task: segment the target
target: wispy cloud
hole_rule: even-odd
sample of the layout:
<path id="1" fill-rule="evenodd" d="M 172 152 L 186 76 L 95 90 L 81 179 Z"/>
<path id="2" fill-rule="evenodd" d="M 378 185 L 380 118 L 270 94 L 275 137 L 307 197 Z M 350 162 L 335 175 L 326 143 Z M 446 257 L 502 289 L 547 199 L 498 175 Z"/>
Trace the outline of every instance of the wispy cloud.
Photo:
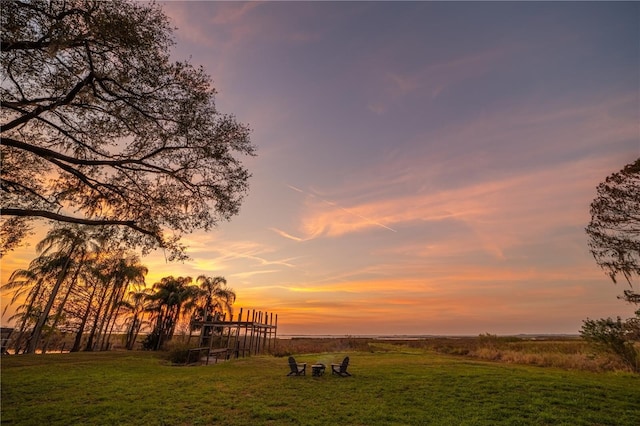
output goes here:
<path id="1" fill-rule="evenodd" d="M 484 252 L 498 259 L 504 258 L 505 250 L 527 243 L 548 238 L 563 227 L 584 224 L 588 221 L 588 206 L 593 190 L 585 182 L 596 184 L 599 159 L 587 159 L 566 164 L 557 164 L 550 168 L 532 171 L 503 179 L 478 183 L 471 183 L 447 190 L 428 191 L 382 198 L 359 204 L 349 205 L 349 214 L 343 209 L 331 208 L 319 198 L 310 198 L 300 225 L 304 238 L 338 238 L 349 234 L 371 231 L 379 226 L 364 218 L 374 218 L 376 222 L 387 223 L 404 234 L 426 224 L 458 224 L 467 230 L 465 235 L 460 235 L 460 245 L 454 240 L 447 243 L 448 250 L 455 248 L 461 253 L 472 249 L 482 248 Z M 432 254 L 438 250 L 428 250 L 429 245 L 442 244 L 437 240 L 423 242 L 423 250 Z"/>
<path id="2" fill-rule="evenodd" d="M 368 109 L 376 114 L 381 115 L 389 109 L 390 105 L 394 105 L 406 96 L 423 97 L 435 99 L 450 87 L 472 78 L 476 78 L 499 66 L 504 59 L 514 53 L 520 53 L 523 48 L 509 44 L 499 47 L 493 47 L 480 52 L 462 53 L 458 57 L 433 63 L 426 64 L 413 69 L 405 70 L 394 69 L 394 62 L 379 64 L 371 68 L 381 70 L 378 74 L 379 85 L 381 86 L 380 96 L 371 100 L 367 105 Z"/>
<path id="3" fill-rule="evenodd" d="M 308 241 L 314 237 L 315 236 L 311 236 L 307 238 L 302 238 L 294 236 L 286 232 L 274 227 L 269 228 L 269 229 L 281 236 L 287 239 L 289 239 L 297 242 L 301 242 Z"/>
<path id="4" fill-rule="evenodd" d="M 534 235 L 565 224 L 585 223 L 588 213 L 588 206 L 598 182 L 621 165 L 634 159 L 638 154 L 630 144 L 627 158 L 621 158 L 621 150 L 615 150 L 609 155 L 592 156 L 593 150 L 608 145 L 624 144 L 637 139 L 637 124 L 632 117 L 617 112 L 632 109 L 636 97 L 630 95 L 603 99 L 585 104 L 562 103 L 495 112 L 453 128 L 441 129 L 421 135 L 406 155 L 397 155 L 372 169 L 354 170 L 347 185 L 336 189 L 324 188 L 325 197 L 337 200 L 345 209 L 329 209 L 318 199 L 310 197 L 301 223 L 302 239 L 312 235 L 334 237 L 372 229 L 375 223 L 394 229 L 413 222 L 453 220 L 464 222 L 487 248 L 500 257 L 503 246 L 522 239 L 524 234 Z M 545 215 L 544 211 L 553 211 L 554 215 Z"/>
<path id="5" fill-rule="evenodd" d="M 360 213 L 358 209 L 345 208 L 337 203 L 326 199 L 310 191 L 305 191 L 288 183 L 287 187 L 297 192 L 307 195 L 307 208 L 315 209 L 321 211 L 328 211 L 343 217 L 347 216 L 347 220 L 352 226 L 359 227 L 365 227 L 372 226 L 382 228 L 392 232 L 397 232 L 396 230 L 386 225 L 375 218 L 375 214 L 372 213 L 366 216 Z M 330 227 L 322 224 L 315 226 L 303 225 L 305 233 L 305 237 L 296 237 L 286 232 L 276 228 L 269 228 L 273 231 L 285 238 L 300 242 L 311 240 L 326 233 L 332 234 Z M 326 206 L 330 206 L 328 210 Z M 343 224 L 346 221 L 342 220 Z"/>
<path id="6" fill-rule="evenodd" d="M 316 40 L 322 36 L 317 30 L 313 30 L 304 25 L 304 20 L 312 11 L 301 5 L 293 5 L 289 15 L 262 13 L 265 7 L 269 7 L 266 2 L 256 1 L 252 2 L 196 2 L 192 7 L 186 8 L 179 2 L 166 2 L 162 6 L 178 28 L 178 36 L 200 45 L 224 47 L 227 52 L 258 41 L 267 41 L 271 43 L 282 42 L 296 44 L 307 43 Z"/>
<path id="7" fill-rule="evenodd" d="M 233 273 L 229 275 L 231 278 L 235 278 L 244 279 L 250 278 L 256 275 L 269 274 L 271 274 L 280 272 L 280 270 L 278 269 L 270 269 L 272 270 L 267 270 L 251 271 L 245 272 Z"/>

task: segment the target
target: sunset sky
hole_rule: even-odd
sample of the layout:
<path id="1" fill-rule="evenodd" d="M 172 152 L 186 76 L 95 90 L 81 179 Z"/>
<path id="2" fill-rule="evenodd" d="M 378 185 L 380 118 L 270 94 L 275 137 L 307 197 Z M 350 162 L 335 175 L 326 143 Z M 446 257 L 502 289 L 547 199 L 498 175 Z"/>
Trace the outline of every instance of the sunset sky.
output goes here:
<path id="1" fill-rule="evenodd" d="M 204 66 L 215 82 L 218 109 L 249 125 L 258 156 L 244 160 L 254 177 L 240 215 L 209 233 L 196 233 L 185 239 L 192 261 L 167 264 L 161 251 L 142 259 L 151 271 L 146 281 L 151 285 L 164 276 L 224 276 L 239 296 L 235 306 L 278 313 L 280 334 L 436 334 L 457 335 L 537 333 L 577 333 L 586 317 L 631 316 L 633 307 L 615 298 L 627 287 L 613 284 L 590 256 L 584 231 L 597 184 L 640 156 L 640 3 L 548 2 L 167 2 L 162 5 L 177 28 L 174 56 Z M 2 259 L 2 280 L 34 257 L 33 243 Z"/>

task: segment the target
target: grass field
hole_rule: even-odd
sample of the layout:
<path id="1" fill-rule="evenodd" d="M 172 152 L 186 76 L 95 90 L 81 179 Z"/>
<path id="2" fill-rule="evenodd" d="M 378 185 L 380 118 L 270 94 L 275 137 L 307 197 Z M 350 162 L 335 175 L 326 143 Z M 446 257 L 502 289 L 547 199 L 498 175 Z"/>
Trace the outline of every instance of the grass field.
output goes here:
<path id="1" fill-rule="evenodd" d="M 350 355 L 352 377 L 341 378 L 327 374 L 321 377 L 287 377 L 288 369 L 286 357 L 258 356 L 206 366 L 173 367 L 153 354 L 144 352 L 116 352 L 10 356 L 2 358 L 2 424 L 21 425 L 279 425 L 631 425 L 640 425 L 640 376 L 624 372 L 595 372 L 495 363 L 439 354 L 419 348 L 381 343 L 366 352 L 341 352 L 295 355 L 298 362 L 340 362 L 345 355 Z"/>

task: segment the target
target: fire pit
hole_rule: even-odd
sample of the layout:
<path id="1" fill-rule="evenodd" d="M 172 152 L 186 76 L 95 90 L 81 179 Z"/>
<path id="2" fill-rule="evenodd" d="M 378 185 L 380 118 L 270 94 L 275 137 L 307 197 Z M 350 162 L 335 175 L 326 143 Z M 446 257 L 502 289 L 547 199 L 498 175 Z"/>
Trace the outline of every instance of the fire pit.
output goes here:
<path id="1" fill-rule="evenodd" d="M 311 366 L 312 370 L 312 376 L 321 376 L 324 374 L 326 366 L 324 365 L 326 364 L 319 363 L 318 364 L 314 364 Z"/>

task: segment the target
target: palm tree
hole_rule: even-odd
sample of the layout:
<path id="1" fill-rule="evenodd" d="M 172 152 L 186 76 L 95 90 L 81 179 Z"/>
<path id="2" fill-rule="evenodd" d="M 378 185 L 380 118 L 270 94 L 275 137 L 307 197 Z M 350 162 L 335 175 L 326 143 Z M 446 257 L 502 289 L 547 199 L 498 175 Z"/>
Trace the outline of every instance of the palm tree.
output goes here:
<path id="1" fill-rule="evenodd" d="M 97 268 L 95 268 L 94 275 L 99 287 L 100 291 L 95 300 L 95 308 L 96 312 L 93 319 L 93 324 L 88 335 L 85 350 L 90 352 L 99 342 L 101 350 L 108 348 L 110 333 L 114 327 L 118 317 L 121 303 L 130 285 L 140 288 L 145 284 L 145 276 L 148 272 L 147 268 L 139 263 L 139 257 L 121 249 L 103 253 Z"/>
<path id="2" fill-rule="evenodd" d="M 36 247 L 39 256 L 31 262 L 29 269 L 15 271 L 7 284 L 1 289 L 13 291 L 13 302 L 27 296 L 24 305 L 20 306 L 16 317 L 21 321 L 17 350 L 27 329 L 32 328 L 25 353 L 34 353 L 43 334 L 47 334 L 42 350 L 46 351 L 50 339 L 62 318 L 72 322 L 76 335 L 72 351 L 78 351 L 88 322 L 93 314 L 93 325 L 87 341 L 87 350 L 93 349 L 93 342 L 102 338 L 102 347 L 106 346 L 117 321 L 121 302 L 130 287 L 143 288 L 148 269 L 140 263 L 139 257 L 122 249 L 109 250 L 109 246 L 115 245 L 105 232 L 94 233 L 95 229 L 76 226 L 54 228 Z"/>
<path id="3" fill-rule="evenodd" d="M 49 314 L 58 295 L 59 290 L 68 276 L 73 263 L 79 265 L 93 246 L 93 237 L 88 230 L 88 228 L 77 225 L 53 228 L 43 240 L 37 244 L 36 250 L 39 255 L 47 255 L 57 248 L 55 255 L 60 257 L 64 261 L 57 275 L 57 278 L 52 288 L 46 304 L 39 316 L 37 322 L 34 327 L 26 353 L 34 353 L 39 342 L 42 331 L 45 324 L 49 318 Z"/>
<path id="4" fill-rule="evenodd" d="M 100 264 L 98 252 L 93 255 L 90 259 L 86 261 L 85 268 L 83 268 L 83 273 L 82 280 L 85 285 L 85 294 L 86 300 L 83 312 L 80 317 L 80 321 L 77 328 L 75 340 L 70 352 L 76 352 L 80 350 L 82 339 L 85 329 L 90 317 L 91 313 L 95 311 L 95 307 L 94 302 L 97 291 L 101 288 Z"/>
<path id="5" fill-rule="evenodd" d="M 140 291 L 130 291 L 126 300 L 121 301 L 121 307 L 129 314 L 124 324 L 127 326 L 125 348 L 132 351 L 138 335 L 143 325 L 148 324 L 148 322 L 144 319 L 148 311 L 148 301 L 151 289 L 144 289 Z"/>
<path id="6" fill-rule="evenodd" d="M 85 250 L 78 253 L 79 258 L 71 260 L 71 265 L 69 268 L 69 272 L 73 271 L 73 275 L 70 274 L 69 284 L 67 286 L 66 291 L 58 305 L 56 312 L 54 316 L 41 351 L 45 353 L 48 348 L 53 333 L 57 330 L 59 321 L 61 320 L 68 304 L 69 298 L 72 294 L 72 291 L 76 290 L 78 282 L 85 280 L 79 278 L 85 278 L 87 269 L 91 270 L 91 264 L 93 263 L 94 257 L 92 252 L 98 249 L 94 242 L 89 251 Z M 78 303 L 72 303 L 73 306 L 78 307 Z"/>
<path id="7" fill-rule="evenodd" d="M 3 315 L 9 306 L 24 297 L 25 302 L 16 309 L 16 314 L 9 319 L 18 321 L 19 329 L 15 343 L 15 350 L 17 354 L 21 349 L 23 339 L 28 329 L 32 327 L 37 323 L 43 308 L 47 295 L 47 287 L 46 283 L 54 281 L 61 267 L 67 260 L 59 256 L 51 256 L 41 255 L 30 262 L 28 269 L 19 269 L 14 271 L 9 278 L 8 282 L 2 288 L 3 291 L 9 291 L 13 293 L 11 300 L 5 307 Z"/>
<path id="8" fill-rule="evenodd" d="M 226 279 L 220 276 L 214 277 L 208 277 L 204 275 L 200 275 L 195 281 L 200 284 L 201 291 L 197 308 L 197 315 L 206 321 L 211 317 L 218 313 L 222 314 L 226 313 L 233 314 L 232 305 L 235 301 L 236 295 L 232 289 L 226 287 L 227 283 Z"/>
<path id="9" fill-rule="evenodd" d="M 148 268 L 140 263 L 140 258 L 134 254 L 130 253 L 115 259 L 114 267 L 111 273 L 112 283 L 112 296 L 108 309 L 108 314 L 105 322 L 106 326 L 105 333 L 103 337 L 102 348 L 103 350 L 108 348 L 110 338 L 114 328 L 125 294 L 131 285 L 136 291 L 145 287 L 145 277 L 148 272 Z"/>
<path id="10" fill-rule="evenodd" d="M 158 350 L 163 346 L 165 342 L 171 340 L 174 334 L 176 326 L 182 316 L 186 313 L 192 310 L 200 293 L 200 289 L 196 286 L 190 285 L 192 281 L 192 277 L 180 277 L 176 278 L 171 276 L 162 278 L 160 282 L 155 283 L 152 288 L 153 292 L 148 298 L 151 303 L 152 319 L 155 323 L 153 331 L 148 337 L 145 346 L 148 349 Z"/>
<path id="11" fill-rule="evenodd" d="M 86 351 L 90 351 L 94 350 L 94 342 L 98 340 L 99 336 L 99 330 L 102 326 L 103 314 L 103 309 L 108 298 L 109 286 L 111 280 L 110 275 L 110 270 L 111 264 L 109 258 L 101 256 L 99 260 L 92 271 L 94 286 L 99 291 L 95 299 L 92 297 L 96 304 L 91 308 L 96 311 L 93 315 L 93 321 L 88 334 L 84 350 Z"/>

